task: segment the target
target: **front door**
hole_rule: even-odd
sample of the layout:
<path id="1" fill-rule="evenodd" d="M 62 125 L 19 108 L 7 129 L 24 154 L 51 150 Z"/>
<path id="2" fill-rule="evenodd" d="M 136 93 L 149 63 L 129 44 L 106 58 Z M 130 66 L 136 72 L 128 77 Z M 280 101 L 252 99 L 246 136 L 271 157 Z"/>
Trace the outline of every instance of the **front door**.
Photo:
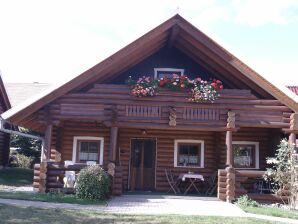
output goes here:
<path id="1" fill-rule="evenodd" d="M 150 191 L 154 190 L 155 184 L 155 162 L 156 144 L 156 140 L 152 139 L 131 139 L 131 150 L 130 173 L 130 190 Z"/>

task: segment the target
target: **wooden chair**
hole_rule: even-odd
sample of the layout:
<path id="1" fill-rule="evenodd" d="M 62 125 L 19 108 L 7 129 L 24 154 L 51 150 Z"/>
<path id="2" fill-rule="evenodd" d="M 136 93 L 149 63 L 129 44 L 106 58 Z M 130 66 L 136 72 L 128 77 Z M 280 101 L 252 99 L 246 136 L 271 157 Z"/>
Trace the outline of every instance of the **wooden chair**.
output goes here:
<path id="1" fill-rule="evenodd" d="M 217 172 L 214 172 L 210 177 L 209 181 L 207 182 L 209 182 L 207 188 L 205 192 L 205 195 L 210 196 L 214 194 L 217 188 Z"/>
<path id="2" fill-rule="evenodd" d="M 167 193 L 170 193 L 168 192 L 173 191 L 175 194 L 180 193 L 180 189 L 178 187 L 179 182 L 177 178 L 176 179 L 171 170 L 165 169 L 165 174 L 168 182 L 170 186 L 170 188 Z"/>

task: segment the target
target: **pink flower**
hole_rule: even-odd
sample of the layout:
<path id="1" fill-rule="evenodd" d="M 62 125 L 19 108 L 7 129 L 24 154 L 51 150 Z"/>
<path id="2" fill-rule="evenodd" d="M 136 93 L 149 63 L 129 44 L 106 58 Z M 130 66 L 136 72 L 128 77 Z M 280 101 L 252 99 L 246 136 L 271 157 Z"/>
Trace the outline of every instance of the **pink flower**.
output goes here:
<path id="1" fill-rule="evenodd" d="M 177 82 L 173 82 L 173 85 L 177 85 Z"/>

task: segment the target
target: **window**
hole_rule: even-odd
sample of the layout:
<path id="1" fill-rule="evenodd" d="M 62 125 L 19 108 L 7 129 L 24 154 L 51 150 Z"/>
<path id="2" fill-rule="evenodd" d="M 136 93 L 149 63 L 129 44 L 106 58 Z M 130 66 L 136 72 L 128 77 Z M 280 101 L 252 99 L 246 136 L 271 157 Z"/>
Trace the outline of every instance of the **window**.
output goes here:
<path id="1" fill-rule="evenodd" d="M 184 74 L 184 69 L 170 68 L 154 68 L 154 78 L 163 78 L 167 77 L 168 78 L 172 78 L 172 75 L 175 74 L 180 75 Z"/>
<path id="2" fill-rule="evenodd" d="M 184 167 L 203 168 L 204 166 L 204 141 L 198 140 L 175 140 L 174 155 L 174 167 Z"/>
<path id="3" fill-rule="evenodd" d="M 101 165 L 103 164 L 103 147 L 104 139 L 100 137 L 87 137 L 83 136 L 81 137 L 74 137 L 73 150 L 73 159 L 72 159 L 74 163 L 83 163 L 87 161 L 95 161 Z"/>
<path id="4" fill-rule="evenodd" d="M 257 142 L 233 141 L 233 153 L 234 167 L 236 168 L 255 169 L 253 168 L 259 169 L 259 143 Z"/>

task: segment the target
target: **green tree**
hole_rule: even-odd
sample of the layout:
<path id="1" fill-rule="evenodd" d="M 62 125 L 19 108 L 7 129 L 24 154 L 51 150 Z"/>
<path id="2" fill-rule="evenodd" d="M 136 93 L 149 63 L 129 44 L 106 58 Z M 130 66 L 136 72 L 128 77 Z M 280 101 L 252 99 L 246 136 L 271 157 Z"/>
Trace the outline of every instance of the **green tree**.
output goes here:
<path id="1" fill-rule="evenodd" d="M 11 138 L 11 147 L 17 148 L 16 149 L 18 153 L 33 158 L 33 162 L 37 162 L 40 160 L 41 152 L 41 147 L 42 145 L 40 140 L 29 138 L 14 134 L 13 134 Z M 24 128 L 20 128 L 22 133 L 30 134 L 38 136 L 39 135 L 38 132 L 32 131 L 29 130 Z"/>

